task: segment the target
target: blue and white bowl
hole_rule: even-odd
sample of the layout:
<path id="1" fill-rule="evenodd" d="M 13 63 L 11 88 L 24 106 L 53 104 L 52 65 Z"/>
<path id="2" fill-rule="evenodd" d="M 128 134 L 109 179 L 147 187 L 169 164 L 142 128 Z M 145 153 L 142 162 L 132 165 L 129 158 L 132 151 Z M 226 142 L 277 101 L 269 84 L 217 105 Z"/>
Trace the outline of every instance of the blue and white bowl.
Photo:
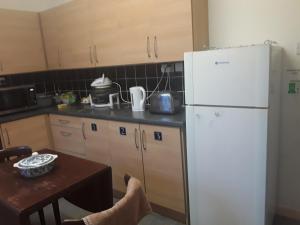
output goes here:
<path id="1" fill-rule="evenodd" d="M 18 169 L 21 175 L 28 178 L 32 178 L 40 176 L 45 174 L 49 172 L 54 168 L 55 164 L 55 160 L 56 160 L 58 156 L 57 155 L 47 154 L 43 154 L 33 153 L 30 157 L 23 159 L 18 162 L 14 164 L 14 167 Z"/>

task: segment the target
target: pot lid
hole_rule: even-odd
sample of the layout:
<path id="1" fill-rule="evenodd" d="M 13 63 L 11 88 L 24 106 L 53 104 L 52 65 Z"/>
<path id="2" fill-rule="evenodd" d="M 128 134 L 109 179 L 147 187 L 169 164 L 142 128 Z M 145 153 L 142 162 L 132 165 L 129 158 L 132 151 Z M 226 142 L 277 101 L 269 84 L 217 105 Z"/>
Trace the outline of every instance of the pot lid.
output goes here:
<path id="1" fill-rule="evenodd" d="M 91 87 L 97 87 L 95 88 L 104 87 L 108 87 L 112 85 L 112 81 L 107 77 L 105 77 L 105 74 L 102 74 L 102 77 L 101 77 L 97 79 L 93 82 L 92 81 Z"/>
<path id="2" fill-rule="evenodd" d="M 36 168 L 39 167 L 46 165 L 52 162 L 59 156 L 55 155 L 49 154 L 44 154 L 32 153 L 34 154 L 30 157 L 23 159 L 14 165 L 14 167 L 16 167 L 22 169 Z"/>

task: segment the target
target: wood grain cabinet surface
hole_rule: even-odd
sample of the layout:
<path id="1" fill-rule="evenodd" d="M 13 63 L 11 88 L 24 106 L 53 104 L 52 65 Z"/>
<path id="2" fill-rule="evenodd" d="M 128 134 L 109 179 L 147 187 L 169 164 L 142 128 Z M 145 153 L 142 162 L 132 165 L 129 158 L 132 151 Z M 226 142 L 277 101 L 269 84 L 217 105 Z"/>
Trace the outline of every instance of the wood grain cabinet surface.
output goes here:
<path id="1" fill-rule="evenodd" d="M 60 14 L 56 8 L 45 11 L 41 14 L 40 15 L 41 25 L 42 29 L 42 33 L 43 37 L 47 63 L 48 70 L 54 70 L 61 69 L 62 67 L 62 61 L 61 56 L 62 52 L 61 47 L 61 38 L 59 30 L 61 28 L 59 27 L 61 18 L 59 17 L 63 14 Z"/>
<path id="2" fill-rule="evenodd" d="M 109 121 L 92 119 L 82 118 L 84 137 L 86 156 L 87 159 L 93 161 L 105 164 L 111 166 L 112 162 L 111 161 L 111 156 L 109 144 Z"/>
<path id="3" fill-rule="evenodd" d="M 44 53 L 43 44 L 40 26 L 38 13 L 18 11 L 12 10 L 0 9 L 0 74 L 4 75 L 29 72 L 46 70 L 45 54 Z"/>
<path id="4" fill-rule="evenodd" d="M 4 145 L 7 148 L 27 145 L 27 146 L 31 147 L 33 151 L 36 151 L 45 148 L 52 148 L 50 129 L 48 123 L 48 115 L 40 115 L 42 116 L 37 116 L 29 118 L 1 124 L 1 128 Z"/>
<path id="5" fill-rule="evenodd" d="M 75 0 L 71 2 L 50 10 L 41 13 L 42 25 L 47 54 L 49 68 L 54 69 L 53 62 L 61 61 L 62 68 L 80 68 L 98 66 L 105 66 L 173 61 L 183 60 L 184 52 L 205 49 L 208 45 L 208 11 L 207 0 L 164 0 L 160 1 L 152 0 L 129 0 L 125 1 L 119 0 L 113 0 L 109 1 L 101 0 Z M 58 39 L 60 48 L 55 44 Z"/>
<path id="6" fill-rule="evenodd" d="M 147 38 L 149 30 L 149 18 L 145 14 L 148 8 L 146 1 L 134 0 L 126 0 L 128 1 L 116 0 L 109 1 L 101 0 L 89 0 L 89 8 L 91 19 L 91 29 L 92 39 L 95 49 L 95 59 L 98 66 L 102 66 L 121 65 L 128 64 L 145 63 L 149 61 L 147 53 Z"/>
<path id="7" fill-rule="evenodd" d="M 145 183 L 147 195 L 150 201 L 158 205 L 163 206 L 184 214 L 185 212 L 184 184 L 183 171 L 183 163 L 181 138 L 180 129 L 178 128 L 174 128 L 145 125 L 140 125 L 142 143 L 144 170 Z"/>
<path id="8" fill-rule="evenodd" d="M 137 123 L 132 123 L 94 119 L 55 115 L 50 115 L 50 118 L 55 149 L 65 153 L 81 157 L 97 162 L 106 164 L 112 166 L 113 182 L 113 187 L 115 191 L 125 193 L 126 189 L 123 179 L 125 174 L 129 174 L 139 179 L 142 183 L 149 200 L 156 205 L 180 214 L 180 218 L 184 221 L 186 209 L 185 207 L 184 162 L 184 154 L 181 129 L 169 127 L 145 125 Z M 165 214 L 171 216 L 173 214 Z"/>
<path id="9" fill-rule="evenodd" d="M 125 174 L 129 174 L 137 178 L 144 184 L 143 166 L 142 155 L 140 145 L 139 126 L 138 124 L 130 123 L 117 122 L 109 121 L 109 146 L 111 154 L 112 160 L 113 184 L 114 189 L 121 192 L 125 193 L 126 189 L 123 178 Z"/>
<path id="10" fill-rule="evenodd" d="M 53 141 L 55 150 L 68 154 L 79 157 L 84 158 L 86 157 L 85 145 L 84 140 L 84 132 L 82 124 L 81 118 L 77 117 L 64 116 L 56 115 L 50 115 L 50 121 Z"/>

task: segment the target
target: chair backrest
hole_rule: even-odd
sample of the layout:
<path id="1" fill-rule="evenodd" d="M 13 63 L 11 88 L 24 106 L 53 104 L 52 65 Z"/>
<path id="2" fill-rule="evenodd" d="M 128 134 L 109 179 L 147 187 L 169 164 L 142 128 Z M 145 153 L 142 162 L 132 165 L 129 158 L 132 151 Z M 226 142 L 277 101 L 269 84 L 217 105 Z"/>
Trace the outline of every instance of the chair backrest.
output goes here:
<path id="1" fill-rule="evenodd" d="M 138 180 L 127 175 L 124 176 L 124 181 L 127 187 L 127 191 L 124 197 L 118 202 L 110 209 L 102 212 L 93 214 L 84 218 L 81 220 L 68 220 L 64 221 L 63 225 L 83 225 L 87 224 L 94 225 L 125 225 L 123 224 L 130 225 L 137 225 L 138 223 L 144 216 L 152 211 L 150 205 L 147 200 L 141 184 Z"/>
<path id="2" fill-rule="evenodd" d="M 32 149 L 30 147 L 26 146 L 19 146 L 21 147 L 17 147 L 5 149 L 1 151 L 0 152 L 0 163 L 4 163 L 6 161 L 10 161 L 11 158 L 15 158 L 26 157 L 32 155 Z"/>

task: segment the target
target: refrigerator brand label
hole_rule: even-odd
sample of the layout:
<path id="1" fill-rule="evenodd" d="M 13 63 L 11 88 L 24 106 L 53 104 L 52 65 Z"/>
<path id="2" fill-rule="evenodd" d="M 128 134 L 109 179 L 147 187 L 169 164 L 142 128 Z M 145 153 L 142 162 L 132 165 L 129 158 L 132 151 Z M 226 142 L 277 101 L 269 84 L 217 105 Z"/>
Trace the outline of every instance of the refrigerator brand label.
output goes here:
<path id="1" fill-rule="evenodd" d="M 215 65 L 219 65 L 230 64 L 230 62 L 226 61 L 217 61 L 216 60 Z"/>

